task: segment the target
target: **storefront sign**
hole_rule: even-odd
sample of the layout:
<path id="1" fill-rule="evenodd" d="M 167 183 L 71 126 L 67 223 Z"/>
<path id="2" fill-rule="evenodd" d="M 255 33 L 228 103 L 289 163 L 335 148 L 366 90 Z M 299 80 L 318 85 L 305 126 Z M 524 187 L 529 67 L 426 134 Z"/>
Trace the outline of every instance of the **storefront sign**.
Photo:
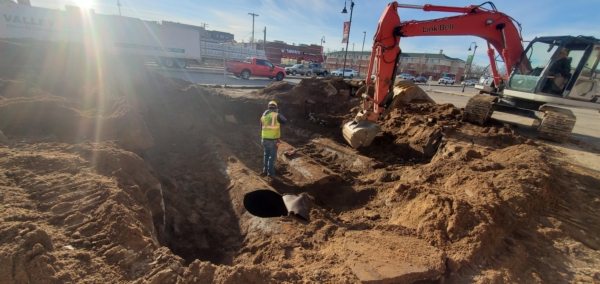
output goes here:
<path id="1" fill-rule="evenodd" d="M 296 50 L 288 49 L 284 49 L 282 48 L 281 50 L 283 55 L 283 53 L 295 54 L 300 55 L 301 53 L 300 51 Z"/>

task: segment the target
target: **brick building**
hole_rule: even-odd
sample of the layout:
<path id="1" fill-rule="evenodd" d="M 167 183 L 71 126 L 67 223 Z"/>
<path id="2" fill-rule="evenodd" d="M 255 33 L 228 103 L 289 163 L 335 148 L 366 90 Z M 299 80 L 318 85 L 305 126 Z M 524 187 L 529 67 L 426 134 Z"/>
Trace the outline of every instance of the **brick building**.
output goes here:
<path id="1" fill-rule="evenodd" d="M 282 65 L 291 65 L 299 63 L 312 62 L 321 63 L 323 60 L 322 47 L 314 44 L 308 45 L 304 44 L 292 45 L 287 44 L 281 41 L 266 42 L 266 50 L 265 50 L 267 59 L 275 64 Z"/>
<path id="2" fill-rule="evenodd" d="M 443 54 L 443 51 L 437 54 L 429 53 L 402 53 L 399 67 L 397 73 L 407 73 L 416 77 L 418 76 L 433 77 L 433 79 L 438 79 L 447 76 L 454 77 L 459 81 L 465 70 L 465 61 L 457 58 L 453 58 Z M 359 71 L 361 75 L 366 74 L 371 55 L 371 51 L 348 51 L 346 59 L 346 68 L 354 69 Z M 331 70 L 335 70 L 343 67 L 345 51 L 336 51 L 328 54 L 325 66 Z"/>

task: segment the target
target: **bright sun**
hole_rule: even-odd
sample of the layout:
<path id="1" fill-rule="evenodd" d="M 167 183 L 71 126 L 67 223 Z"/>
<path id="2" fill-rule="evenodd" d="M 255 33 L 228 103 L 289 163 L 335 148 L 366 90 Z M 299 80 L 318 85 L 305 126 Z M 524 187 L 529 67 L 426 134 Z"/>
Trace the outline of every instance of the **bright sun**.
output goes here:
<path id="1" fill-rule="evenodd" d="M 75 0 L 77 6 L 82 7 L 80 8 L 90 9 L 92 8 L 94 1 L 95 0 Z"/>

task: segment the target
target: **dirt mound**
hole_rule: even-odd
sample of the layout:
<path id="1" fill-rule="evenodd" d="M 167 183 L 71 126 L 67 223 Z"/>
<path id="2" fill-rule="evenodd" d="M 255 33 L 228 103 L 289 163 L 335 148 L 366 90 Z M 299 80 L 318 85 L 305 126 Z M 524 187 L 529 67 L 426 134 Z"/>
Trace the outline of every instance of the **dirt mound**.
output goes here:
<path id="1" fill-rule="evenodd" d="M 352 97 L 361 83 L 348 83 L 338 78 L 306 79 L 293 87 L 281 81 L 242 97 L 231 98 L 222 90 L 209 89 L 180 80 L 165 78 L 140 66 L 107 61 L 103 68 L 90 68 L 91 75 L 71 74 L 82 61 L 61 52 L 58 59 L 40 57 L 33 61 L 13 50 L 9 58 L 19 72 L 0 76 L 0 128 L 6 136 L 0 140 L 0 251 L 0 272 L 10 282 L 40 281 L 54 283 L 91 281 L 169 283 L 341 283 L 442 282 L 447 283 L 558 282 L 600 282 L 597 233 L 600 220 L 596 211 L 598 174 L 557 164 L 547 157 L 548 150 L 514 133 L 509 126 L 495 122 L 480 126 L 462 123 L 462 110 L 448 104 L 414 103 L 402 104 L 384 116 L 381 133 L 369 148 L 356 150 L 344 144 L 339 125 L 360 102 Z M 242 207 L 245 193 L 264 188 L 282 193 L 307 193 L 313 206 L 308 225 L 285 218 L 262 219 L 251 215 Z M 265 180 L 257 175 L 262 169 L 259 116 L 273 98 L 291 122 L 282 127 L 284 148 L 300 149 L 294 157 L 278 156 L 278 180 Z M 52 75 L 46 62 L 74 62 Z M 47 51 L 25 44 L 22 50 Z"/>
<path id="2" fill-rule="evenodd" d="M 87 108 L 77 101 L 41 93 L 34 95 L 30 92 L 30 98 L 13 98 L 0 101 L 0 130 L 9 135 L 31 141 L 57 141 L 71 143 L 76 143 L 86 141 L 100 141 L 115 140 L 121 148 L 131 151 L 139 151 L 153 146 L 153 140 L 142 118 L 132 107 L 125 103 L 124 98 L 107 98 L 101 101 L 96 99 L 97 105 Z"/>
<path id="3" fill-rule="evenodd" d="M 84 279 L 122 279 L 122 275 L 140 272 L 132 265 L 152 256 L 157 247 L 157 239 L 164 229 L 161 186 L 150 172 L 150 167 L 135 154 L 119 150 L 115 144 L 96 144 L 86 143 L 75 145 L 52 143 L 19 144 L 15 149 L 0 148 L 1 161 L 4 171 L 0 176 L 1 194 L 0 198 L 6 209 L 2 214 L 4 222 L 0 226 L 1 243 L 4 252 L 1 270 L 9 283 L 34 281 L 53 282 L 78 282 Z M 97 261 L 115 264 L 111 272 L 92 269 Z"/>
<path id="4" fill-rule="evenodd" d="M 277 101 L 284 113 L 290 116 L 302 118 L 308 122 L 322 126 L 338 127 L 340 125 L 351 116 L 349 110 L 358 105 L 360 101 L 352 96 L 356 93 L 357 87 L 347 83 L 339 77 L 329 77 L 322 79 L 315 78 L 302 79 L 299 83 L 293 86 L 286 82 L 276 82 L 271 84 L 262 90 L 253 92 L 254 96 L 268 100 L 273 100 Z"/>

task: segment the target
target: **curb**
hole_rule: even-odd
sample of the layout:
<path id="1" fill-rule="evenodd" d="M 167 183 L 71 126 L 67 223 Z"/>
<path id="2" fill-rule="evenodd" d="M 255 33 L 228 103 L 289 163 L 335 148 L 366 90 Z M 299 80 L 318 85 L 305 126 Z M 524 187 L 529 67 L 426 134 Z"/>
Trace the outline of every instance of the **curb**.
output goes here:
<path id="1" fill-rule="evenodd" d="M 183 69 L 171 68 L 164 68 L 150 65 L 146 67 L 148 67 L 156 71 L 165 71 L 172 72 L 172 71 L 188 73 L 202 73 L 219 74 L 223 74 L 223 70 L 214 69 L 212 70 L 208 69 L 190 68 Z"/>
<path id="2" fill-rule="evenodd" d="M 239 85 L 225 85 L 225 86 L 218 84 L 197 84 L 200 86 L 211 88 L 217 88 L 236 89 L 262 89 L 266 87 L 267 86 L 259 86 Z"/>
<path id="3" fill-rule="evenodd" d="M 446 91 L 438 90 L 428 90 L 424 89 L 425 92 L 430 92 L 434 93 L 447 94 L 458 96 L 472 97 L 476 95 L 477 94 L 471 93 L 458 93 Z"/>

